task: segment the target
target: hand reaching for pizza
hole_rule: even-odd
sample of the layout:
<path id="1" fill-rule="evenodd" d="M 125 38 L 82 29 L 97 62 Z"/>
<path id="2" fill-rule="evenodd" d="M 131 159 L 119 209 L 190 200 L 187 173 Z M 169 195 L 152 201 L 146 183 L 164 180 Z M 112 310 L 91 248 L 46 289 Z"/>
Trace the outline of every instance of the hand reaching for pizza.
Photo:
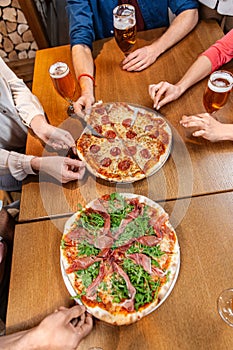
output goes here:
<path id="1" fill-rule="evenodd" d="M 183 93 L 181 86 L 177 85 L 169 84 L 171 83 L 164 81 L 162 81 L 157 84 L 153 84 L 149 85 L 149 94 L 151 98 L 153 101 L 153 107 L 158 110 L 163 106 L 168 103 L 179 98 Z"/>
<path id="2" fill-rule="evenodd" d="M 92 315 L 85 313 L 85 307 L 83 306 L 77 305 L 69 309 L 65 308 L 61 308 L 45 318 L 39 325 L 35 330 L 35 334 L 40 340 L 40 344 L 43 343 L 45 344 L 41 348 L 50 349 L 76 349 L 81 340 L 89 334 L 93 326 Z M 71 322 L 76 319 L 76 322 Z"/>
<path id="3" fill-rule="evenodd" d="M 36 327 L 27 331 L 20 332 L 7 336 L 0 337 L 0 345 L 1 349 L 17 348 L 18 350 L 23 349 L 25 350 L 34 348 L 39 349 L 45 349 L 58 350 L 62 349 L 71 350 L 76 349 L 82 339 L 88 335 L 92 329 L 93 325 L 92 316 L 85 312 L 85 307 L 77 305 L 69 309 L 63 307 L 48 316 Z M 77 320 L 74 324 L 73 320 Z"/>
<path id="4" fill-rule="evenodd" d="M 80 180 L 84 177 L 85 171 L 85 166 L 84 162 L 66 157 L 54 156 L 49 157 L 38 157 L 32 158 L 31 163 L 32 169 L 36 171 L 40 171 L 41 172 L 46 173 L 53 177 L 62 183 L 66 183 L 70 181 L 76 180 Z"/>
<path id="5" fill-rule="evenodd" d="M 194 131 L 192 135 L 196 137 L 200 137 L 200 136 L 213 142 L 224 140 L 233 140 L 233 125 L 231 124 L 225 124 L 221 123 L 209 114 L 207 113 L 202 113 L 204 114 L 200 114 L 191 116 L 183 116 L 180 122 L 183 127 L 187 128 L 191 127 L 192 128 L 196 128 L 199 130 Z"/>
<path id="6" fill-rule="evenodd" d="M 73 105 L 75 112 L 79 117 L 83 118 L 91 113 L 92 105 L 94 104 L 95 100 L 95 99 L 92 93 L 83 93 L 77 101 L 73 103 Z"/>

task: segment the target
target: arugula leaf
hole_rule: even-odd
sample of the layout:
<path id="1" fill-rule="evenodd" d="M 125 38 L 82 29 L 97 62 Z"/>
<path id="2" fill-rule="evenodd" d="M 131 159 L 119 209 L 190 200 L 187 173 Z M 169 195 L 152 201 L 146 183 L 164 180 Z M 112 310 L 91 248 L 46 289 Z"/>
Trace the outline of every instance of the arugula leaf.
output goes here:
<path id="1" fill-rule="evenodd" d="M 79 203 L 77 205 L 77 211 L 82 211 L 83 209 L 82 205 Z"/>
<path id="2" fill-rule="evenodd" d="M 101 250 L 97 248 L 90 244 L 86 242 L 82 242 L 77 245 L 78 252 L 78 256 L 89 256 L 93 255 L 97 256 L 100 251 Z"/>
<path id="3" fill-rule="evenodd" d="M 66 243 L 64 239 L 62 239 L 61 242 L 61 248 L 64 249 L 66 248 Z"/>
<path id="4" fill-rule="evenodd" d="M 111 224 L 111 228 L 114 229 L 118 228 L 120 226 L 121 222 L 127 215 L 127 214 L 133 210 L 134 206 L 129 204 L 125 201 L 124 197 L 117 193 L 113 193 L 110 195 L 110 199 L 108 202 L 108 212 L 110 216 Z"/>
<path id="5" fill-rule="evenodd" d="M 157 295 L 158 289 L 160 285 L 160 280 L 154 281 L 148 273 L 144 270 L 142 266 L 136 264 L 130 259 L 125 259 L 123 263 L 123 268 L 126 273 L 127 273 L 132 284 L 136 290 L 135 301 L 135 310 L 137 311 L 139 308 L 147 303 L 151 302 L 155 297 Z"/>
<path id="6" fill-rule="evenodd" d="M 124 279 L 119 275 L 115 273 L 114 273 L 111 278 L 111 294 L 113 297 L 113 302 L 120 303 L 122 300 L 130 298 L 129 297 L 129 295 L 126 283 Z"/>
<path id="7" fill-rule="evenodd" d="M 105 221 L 103 217 L 98 213 L 92 212 L 82 212 L 78 221 L 77 225 L 89 231 L 96 231 L 104 226 Z"/>
<path id="8" fill-rule="evenodd" d="M 95 262 L 95 263 L 88 267 L 87 269 L 79 270 L 75 272 L 77 276 L 81 278 L 82 280 L 83 285 L 87 288 L 98 275 L 99 274 L 99 270 L 100 262 Z"/>
<path id="9" fill-rule="evenodd" d="M 144 245 L 138 242 L 135 242 L 127 251 L 126 253 L 129 254 L 138 253 L 142 253 L 147 255 L 153 258 L 160 258 L 163 254 L 164 256 L 164 252 L 161 250 L 160 245 L 152 246 L 151 247 L 146 245 Z"/>
<path id="10" fill-rule="evenodd" d="M 154 234 L 154 232 L 153 228 L 149 223 L 150 218 L 147 216 L 147 212 L 145 210 L 142 216 L 140 216 L 136 217 L 133 221 L 129 222 L 124 231 L 120 236 L 114 243 L 114 247 L 117 247 L 123 245 L 132 238 L 137 238 L 146 235 L 150 235 Z"/>

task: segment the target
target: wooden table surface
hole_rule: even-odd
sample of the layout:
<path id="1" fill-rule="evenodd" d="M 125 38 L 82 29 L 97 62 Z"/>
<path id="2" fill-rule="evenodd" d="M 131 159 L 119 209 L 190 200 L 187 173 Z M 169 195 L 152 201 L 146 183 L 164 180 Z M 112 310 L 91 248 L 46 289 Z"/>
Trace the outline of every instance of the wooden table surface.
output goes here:
<path id="1" fill-rule="evenodd" d="M 232 276 L 233 256 L 232 252 L 233 240 L 232 230 L 233 224 L 233 192 L 222 194 L 208 195 L 191 199 L 191 203 L 185 199 L 177 201 L 173 201 L 165 203 L 165 209 L 171 216 L 176 207 L 176 217 L 180 217 L 180 222 L 171 221 L 176 229 L 180 246 L 181 256 L 181 262 L 179 275 L 173 290 L 165 302 L 155 311 L 136 323 L 128 326 L 112 326 L 96 320 L 93 330 L 87 338 L 80 343 L 79 350 L 87 350 L 92 346 L 98 346 L 105 350 L 142 350 L 166 350 L 170 349 L 189 350 L 218 350 L 222 349 L 229 350 L 233 348 L 232 328 L 224 323 L 218 314 L 216 306 L 217 297 L 223 289 L 232 287 Z M 60 305 L 68 306 L 72 303 L 63 281 L 60 269 L 59 256 L 59 246 L 65 218 L 52 221 L 48 220 L 27 224 L 17 225 L 15 236 L 15 249 L 14 249 L 7 321 L 7 332 L 10 333 L 36 325 L 41 319 Z"/>
<path id="2" fill-rule="evenodd" d="M 87 171 L 84 180 L 80 182 L 76 181 L 62 186 L 52 179 L 45 176 L 35 177 L 28 177 L 23 186 L 21 202 L 20 222 L 56 215 L 61 215 L 75 211 L 79 202 L 83 204 L 104 193 L 110 193 L 114 191 L 132 192 L 145 195 L 157 201 L 188 197 L 231 190 L 233 186 L 233 168 L 232 143 L 228 142 L 213 143 L 201 139 L 195 139 L 186 133 L 179 124 L 180 117 L 184 114 L 190 114 L 203 111 L 202 96 L 207 80 L 205 79 L 189 90 L 179 99 L 162 108 L 161 112 L 170 123 L 173 133 L 173 144 L 170 157 L 160 171 L 147 179 L 126 185 L 113 184 L 96 178 Z M 123 56 L 113 38 L 96 42 L 94 52 L 96 57 L 95 61 L 96 69 L 96 99 L 104 102 L 115 101 L 124 101 L 152 108 L 152 102 L 148 93 L 148 85 L 165 79 L 171 82 L 177 81 L 200 53 L 224 35 L 219 26 L 213 22 L 201 22 L 189 35 L 174 47 L 166 52 L 149 68 L 141 72 L 130 73 L 121 70 L 119 64 Z M 62 46 L 37 51 L 34 71 L 33 90 L 40 100 L 51 124 L 61 127 L 70 131 L 75 139 L 78 138 L 83 128 L 81 122 L 67 117 L 66 112 L 67 104 L 55 91 L 49 78 L 48 69 L 53 62 L 60 60 L 67 62 L 72 70 L 70 46 Z M 50 150 L 45 150 L 40 141 L 30 134 L 28 138 L 27 153 L 37 155 L 48 155 L 55 154 Z M 138 33 L 138 46 L 144 45 L 160 35 L 164 29 L 156 29 Z M 232 122 L 233 95 L 231 95 L 227 104 L 216 116 L 224 122 Z"/>
<path id="3" fill-rule="evenodd" d="M 223 289 L 232 287 L 233 243 L 232 227 L 233 223 L 233 169 L 232 146 L 231 142 L 213 143 L 202 140 L 193 139 L 183 131 L 179 124 L 180 115 L 203 111 L 202 96 L 207 79 L 193 86 L 181 99 L 164 107 L 161 112 L 167 119 L 172 127 L 174 140 L 170 157 L 161 170 L 150 178 L 131 184 L 119 185 L 96 179 L 87 172 L 84 181 L 71 183 L 62 186 L 46 176 L 30 177 L 24 183 L 22 193 L 19 223 L 16 227 L 7 318 L 7 333 L 15 332 L 35 325 L 48 314 L 61 305 L 70 306 L 72 302 L 64 284 L 60 269 L 59 247 L 64 224 L 69 214 L 76 210 L 77 203 L 85 204 L 99 195 L 116 191 L 142 194 L 161 203 L 169 214 L 177 233 L 181 251 L 181 265 L 178 279 L 172 292 L 168 298 L 158 309 L 135 324 L 121 327 L 111 326 L 97 320 L 91 334 L 80 344 L 79 349 L 86 350 L 93 346 L 100 346 L 104 350 L 136 350 L 201 349 L 206 350 L 233 349 L 232 329 L 223 322 L 217 312 L 216 301 L 219 294 Z M 153 106 L 148 94 L 148 85 L 162 80 L 177 81 L 198 55 L 224 34 L 214 22 L 201 22 L 194 31 L 173 48 L 164 53 L 152 66 L 140 73 L 129 73 L 121 71 L 119 64 L 122 56 L 113 39 L 97 42 L 94 50 L 96 58 L 96 99 L 106 101 L 125 101 L 148 107 Z M 39 98 L 43 105 L 51 124 L 70 130 L 74 138 L 78 138 L 82 130 L 80 121 L 67 118 L 66 111 L 67 104 L 54 90 L 48 74 L 48 67 L 55 61 L 62 60 L 67 62 L 72 70 L 70 50 L 69 46 L 38 50 L 36 57 L 33 91 Z M 30 134 L 28 138 L 27 153 L 40 156 L 53 154 L 51 150 L 44 149 L 39 140 Z M 161 34 L 163 28 L 139 33 L 138 46 L 143 45 Z M 233 99 L 232 94 L 228 103 L 218 114 L 218 118 L 225 122 L 231 122 Z"/>

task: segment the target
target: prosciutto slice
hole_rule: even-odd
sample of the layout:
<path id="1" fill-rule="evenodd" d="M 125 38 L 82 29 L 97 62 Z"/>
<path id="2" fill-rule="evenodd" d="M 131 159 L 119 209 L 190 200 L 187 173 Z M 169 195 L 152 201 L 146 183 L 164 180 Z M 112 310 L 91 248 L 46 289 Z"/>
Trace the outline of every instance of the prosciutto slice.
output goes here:
<path id="1" fill-rule="evenodd" d="M 75 241 L 77 240 L 81 242 L 83 240 L 85 240 L 92 244 L 93 244 L 92 236 L 89 234 L 87 230 L 82 227 L 77 227 L 77 228 L 69 232 L 66 237 L 67 240 Z"/>
<path id="2" fill-rule="evenodd" d="M 115 232 L 114 239 L 118 239 L 118 238 L 124 231 L 127 225 L 136 218 L 140 215 L 144 214 L 143 213 L 143 206 L 138 201 L 134 201 L 135 206 L 133 210 L 127 214 L 126 218 L 125 218 L 122 220 L 120 225 L 117 231 Z"/>
<path id="3" fill-rule="evenodd" d="M 104 278 L 106 274 L 106 268 L 104 263 L 102 262 L 100 265 L 99 273 L 98 275 L 88 287 L 86 291 L 86 297 L 91 300 L 96 300 L 96 293 L 99 285 L 102 281 Z"/>
<path id="4" fill-rule="evenodd" d="M 153 235 L 150 235 L 146 236 L 142 236 L 136 239 L 136 241 L 142 244 L 150 247 L 155 246 L 161 241 L 161 238 L 156 237 L 158 236 Z"/>
<path id="5" fill-rule="evenodd" d="M 102 234 L 97 237 L 96 238 L 94 243 L 95 247 L 100 249 L 109 248 L 112 246 L 114 241 L 112 237 L 110 237 L 107 235 Z"/>
<path id="6" fill-rule="evenodd" d="M 104 213 L 108 214 L 106 209 L 102 203 L 99 199 L 97 199 L 93 201 L 90 207 L 92 209 L 95 211 Z"/>
<path id="7" fill-rule="evenodd" d="M 126 300 L 122 303 L 120 305 L 127 309 L 129 311 L 133 311 L 134 309 L 134 300 L 136 292 L 136 290 L 133 285 L 132 285 L 128 276 L 120 266 L 114 262 L 113 261 L 112 267 L 113 265 L 113 270 L 119 274 L 125 280 L 129 294 L 129 296 L 130 298 Z"/>
<path id="8" fill-rule="evenodd" d="M 152 226 L 156 233 L 159 238 L 163 238 L 163 233 L 161 229 L 162 225 L 165 224 L 168 219 L 168 215 L 167 213 L 163 213 L 163 214 L 158 217 L 160 218 L 156 218 L 152 217 L 149 222 L 150 225 Z"/>
<path id="9" fill-rule="evenodd" d="M 101 261 L 102 259 L 101 257 L 93 256 L 88 256 L 90 257 L 86 257 L 80 258 L 76 260 L 66 269 L 66 273 L 69 274 L 73 272 L 78 270 L 82 270 L 87 268 L 96 262 Z"/>
<path id="10" fill-rule="evenodd" d="M 166 275 L 163 270 L 160 269 L 154 266 L 152 266 L 152 273 L 153 275 L 157 275 L 159 277 L 164 277 Z"/>
<path id="11" fill-rule="evenodd" d="M 144 270 L 150 274 L 151 274 L 152 271 L 151 266 L 151 260 L 147 255 L 140 253 L 135 253 L 133 254 L 128 254 L 127 257 L 128 257 L 134 261 L 137 264 L 143 267 Z"/>

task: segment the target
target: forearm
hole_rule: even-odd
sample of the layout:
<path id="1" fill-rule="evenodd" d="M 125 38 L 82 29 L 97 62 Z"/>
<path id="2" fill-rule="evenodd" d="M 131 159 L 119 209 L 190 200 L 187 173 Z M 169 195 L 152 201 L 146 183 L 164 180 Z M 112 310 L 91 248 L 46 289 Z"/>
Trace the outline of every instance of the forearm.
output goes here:
<path id="1" fill-rule="evenodd" d="M 35 348 L 33 347 L 32 346 L 31 340 L 30 342 L 29 339 L 31 336 L 30 334 L 31 330 L 30 331 L 26 330 L 26 331 L 17 332 L 17 333 L 5 336 L 1 336 L 0 339 L 0 346 L 1 350 L 31 350 Z"/>
<path id="2" fill-rule="evenodd" d="M 207 76 L 211 71 L 211 62 L 208 57 L 204 56 L 199 56 L 196 61 L 192 64 L 180 81 L 174 85 L 179 86 L 183 94 L 189 87 L 190 87 Z"/>
<path id="3" fill-rule="evenodd" d="M 173 21 L 169 27 L 166 31 L 159 39 L 155 41 L 152 45 L 156 51 L 157 57 L 174 45 L 182 39 L 196 26 L 198 19 L 198 13 L 196 9 L 191 9 L 193 10 L 187 10 L 178 15 Z"/>
<path id="4" fill-rule="evenodd" d="M 94 63 L 91 51 L 89 47 L 85 45 L 83 45 L 77 44 L 79 45 L 74 45 L 72 48 L 72 58 L 76 76 L 77 80 L 81 75 L 82 74 L 89 74 L 90 76 L 94 76 Z M 92 93 L 93 95 L 94 85 L 92 79 L 91 79 L 87 76 L 82 76 L 79 80 L 80 87 L 82 92 L 82 94 L 88 93 Z"/>
<path id="5" fill-rule="evenodd" d="M 30 126 L 35 134 L 39 134 L 41 132 L 45 133 L 44 132 L 48 125 L 48 121 L 47 123 L 45 116 L 41 114 L 37 114 L 39 115 L 34 116 L 32 120 L 31 121 Z"/>
<path id="6" fill-rule="evenodd" d="M 233 124 L 221 124 L 221 129 L 219 135 L 219 142 L 220 140 L 223 141 L 227 141 L 225 140 L 233 141 Z"/>

